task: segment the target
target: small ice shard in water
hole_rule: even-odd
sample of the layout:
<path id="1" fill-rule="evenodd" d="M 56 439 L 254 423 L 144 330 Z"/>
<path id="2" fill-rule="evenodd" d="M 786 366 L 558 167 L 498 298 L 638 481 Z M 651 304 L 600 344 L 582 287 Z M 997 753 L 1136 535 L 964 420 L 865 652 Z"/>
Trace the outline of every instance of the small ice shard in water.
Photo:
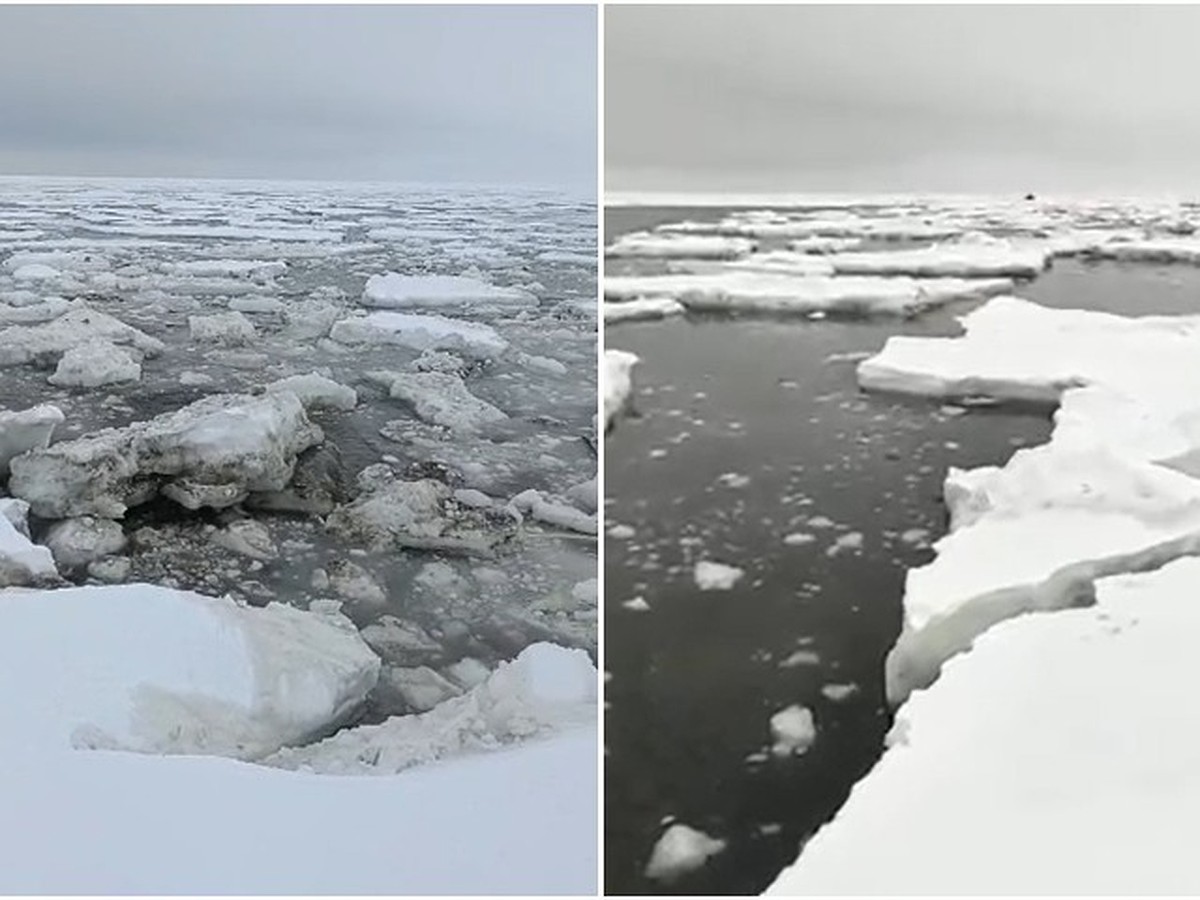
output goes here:
<path id="1" fill-rule="evenodd" d="M 844 552 L 853 551 L 861 551 L 863 543 L 864 537 L 861 532 L 851 532 L 838 537 L 826 551 L 826 555 L 832 557 Z"/>
<path id="2" fill-rule="evenodd" d="M 816 738 L 816 726 L 811 711 L 797 703 L 778 712 L 769 719 L 771 735 L 775 742 L 771 749 L 773 754 L 780 757 L 799 755 L 807 751 Z"/>
<path id="3" fill-rule="evenodd" d="M 804 649 L 795 651 L 779 663 L 779 668 L 790 668 L 805 665 L 814 665 L 819 664 L 820 660 L 819 656 L 815 651 Z"/>
<path id="4" fill-rule="evenodd" d="M 822 687 L 821 692 L 824 697 L 834 702 L 839 702 L 847 699 L 857 694 L 859 691 L 858 685 L 853 683 L 831 683 Z"/>
<path id="5" fill-rule="evenodd" d="M 744 570 L 736 567 L 710 561 L 701 561 L 696 564 L 694 574 L 696 584 L 702 590 L 730 590 L 745 574 Z"/>
<path id="6" fill-rule="evenodd" d="M 622 603 L 623 607 L 631 611 L 640 612 L 649 612 L 651 608 L 642 596 L 637 596 Z"/>
<path id="7" fill-rule="evenodd" d="M 727 844 L 724 840 L 716 839 L 698 830 L 681 823 L 674 823 L 664 832 L 655 845 L 644 873 L 647 878 L 669 884 L 675 882 L 681 877 L 702 867 L 708 858 L 724 850 Z"/>
<path id="8" fill-rule="evenodd" d="M 797 532 L 786 535 L 783 539 L 783 543 L 788 546 L 801 546 L 812 543 L 816 540 L 815 536 L 809 533 Z"/>
<path id="9" fill-rule="evenodd" d="M 747 486 L 751 481 L 750 477 L 739 473 L 730 472 L 719 475 L 716 481 L 726 487 L 733 488 L 741 488 Z"/>

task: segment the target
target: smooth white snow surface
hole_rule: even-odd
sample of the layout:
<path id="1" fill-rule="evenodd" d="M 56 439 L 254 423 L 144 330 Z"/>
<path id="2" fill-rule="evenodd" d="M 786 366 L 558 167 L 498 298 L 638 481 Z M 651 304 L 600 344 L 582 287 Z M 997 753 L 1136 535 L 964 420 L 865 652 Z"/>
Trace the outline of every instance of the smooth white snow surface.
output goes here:
<path id="1" fill-rule="evenodd" d="M 311 736 L 335 723 L 362 702 L 378 677 L 379 661 L 346 618 L 315 615 L 276 603 L 259 610 L 222 599 L 143 584 L 0 593 L 0 686 L 7 722 L 0 739 L 0 755 L 13 748 L 37 752 L 73 746 L 106 747 L 165 753 L 198 753 L 253 758 Z M 48 666 L 47 648 L 59 648 Z"/>
<path id="2" fill-rule="evenodd" d="M 517 893 L 590 893 L 595 890 L 596 790 L 595 671 L 584 653 L 538 644 L 491 676 L 460 709 L 392 720 L 429 750 L 419 762 L 470 749 L 489 751 L 395 775 L 368 778 L 295 772 L 213 756 L 166 756 L 79 748 L 120 746 L 147 751 L 257 756 L 330 725 L 361 700 L 378 675 L 379 661 L 347 619 L 274 605 L 262 609 L 147 585 L 41 591 L 0 590 L 0 697 L 7 719 L 0 736 L 0 889 L 6 893 Z M 316 747 L 316 758 L 336 759 L 352 731 Z M 414 747 L 384 743 L 397 757 Z M 318 827 L 320 852 L 310 852 Z"/>
<path id="3" fill-rule="evenodd" d="M 884 757 L 853 791 L 843 809 L 805 847 L 798 863 L 781 874 L 769 893 L 782 896 L 837 894 L 1038 894 L 1042 895 L 1195 894 L 1200 888 L 1191 839 L 1200 821 L 1200 710 L 1188 700 L 1188 690 L 1200 677 L 1200 658 L 1194 650 L 1200 615 L 1196 599 L 1200 561 L 1186 558 L 1155 572 L 1104 579 L 1097 584 L 1097 604 L 1091 608 L 1022 617 L 997 625 L 976 641 L 973 651 L 950 662 L 935 686 L 914 694 L 899 711 Z"/>
<path id="4" fill-rule="evenodd" d="M 0 830 L 0 891 L 19 894 L 185 894 L 398 895 L 593 894 L 596 889 L 596 729 L 590 726 L 553 738 L 381 778 L 340 777 L 279 770 L 227 759 L 196 757 L 145 757 L 116 753 L 76 753 L 71 759 L 8 759 L 0 769 Z"/>

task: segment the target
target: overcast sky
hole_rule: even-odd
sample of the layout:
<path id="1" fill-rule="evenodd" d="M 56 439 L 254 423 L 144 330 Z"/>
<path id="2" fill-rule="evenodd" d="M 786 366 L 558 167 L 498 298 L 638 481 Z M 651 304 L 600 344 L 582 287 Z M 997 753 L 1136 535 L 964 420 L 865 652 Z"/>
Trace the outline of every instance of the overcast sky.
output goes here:
<path id="1" fill-rule="evenodd" d="M 18 7 L 0 3 L 0 174 L 187 176 L 544 184 L 579 189 L 595 184 L 597 91 L 596 10 L 589 7 L 254 6 Z"/>
<path id="2" fill-rule="evenodd" d="M 606 12 L 606 186 L 607 190 L 1102 192 L 1106 191 L 1200 192 L 1200 7 L 973 6 L 609 7 Z"/>

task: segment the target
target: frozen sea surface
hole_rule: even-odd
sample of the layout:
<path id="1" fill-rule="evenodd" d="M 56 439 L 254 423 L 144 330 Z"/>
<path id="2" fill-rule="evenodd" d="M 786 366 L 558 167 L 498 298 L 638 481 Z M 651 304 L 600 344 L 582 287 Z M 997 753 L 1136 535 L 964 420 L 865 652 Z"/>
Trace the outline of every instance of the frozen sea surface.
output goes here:
<path id="1" fill-rule="evenodd" d="M 632 408 L 606 442 L 606 745 L 606 890 L 617 893 L 752 893 L 765 889 L 878 759 L 892 718 L 884 696 L 884 658 L 899 635 L 905 571 L 931 560 L 930 544 L 947 531 L 942 485 L 947 469 L 1004 463 L 1016 448 L 1044 443 L 1052 427 L 1045 409 L 1011 406 L 975 407 L 862 393 L 855 378 L 856 362 L 878 351 L 890 335 L 958 335 L 957 317 L 977 304 L 961 302 L 908 319 L 817 320 L 698 315 L 608 325 L 606 346 L 637 354 Z M 1200 312 L 1200 273 L 1188 265 L 1056 259 L 1049 270 L 1014 293 L 1047 306 L 1095 309 L 1132 315 Z M 725 843 L 722 850 L 671 882 L 646 878 L 646 867 L 669 818 Z M 718 223 L 737 209 L 630 208 L 608 210 L 606 239 L 671 222 Z M 812 710 L 817 735 L 803 756 L 774 756 L 770 717 L 795 703 Z M 746 575 L 730 591 L 697 591 L 692 573 L 702 558 L 744 568 Z M 661 261 L 610 261 L 606 270 L 629 275 L 663 270 Z"/>
<path id="2" fill-rule="evenodd" d="M 383 662 L 379 683 L 349 725 L 422 712 L 469 691 L 499 665 L 539 641 L 596 652 L 597 612 L 594 522 L 596 459 L 596 208 L 594 202 L 551 193 L 396 185 L 4 178 L 0 191 L 0 412 L 53 403 L 65 414 L 51 445 L 145 421 L 218 393 L 260 394 L 272 382 L 316 372 L 348 389 L 306 411 L 324 439 L 300 456 L 287 503 L 254 495 L 230 507 L 187 509 L 165 494 L 134 505 L 115 526 L 125 545 L 91 564 L 59 564 L 64 580 L 80 584 L 147 582 L 263 606 L 275 600 L 300 608 L 336 600 Z M 444 507 L 492 517 L 510 538 L 486 557 L 382 544 L 350 529 L 327 528 L 327 519 L 383 484 L 424 479 L 439 486 Z M 416 342 L 337 341 L 335 325 L 373 312 L 364 291 L 369 279 L 389 273 L 410 279 L 406 284 L 484 286 L 404 314 L 445 316 L 496 333 L 486 353 L 457 345 L 422 354 Z M 39 330 L 64 314 L 100 320 L 102 313 L 144 333 L 133 353 L 141 373 L 94 388 L 51 384 L 60 353 Z M 414 377 L 425 393 L 420 404 L 394 388 L 394 373 Z M 46 541 L 56 523 L 30 516 L 32 542 Z M 579 847 L 581 880 L 554 883 L 587 884 L 590 847 Z M 490 406 L 486 424 L 447 428 Z M 102 343 L 87 351 L 98 361 L 113 351 Z M 589 772 L 568 789 L 592 790 Z M 524 492 L 526 516 L 509 502 Z M 463 413 L 464 391 L 475 398 Z"/>

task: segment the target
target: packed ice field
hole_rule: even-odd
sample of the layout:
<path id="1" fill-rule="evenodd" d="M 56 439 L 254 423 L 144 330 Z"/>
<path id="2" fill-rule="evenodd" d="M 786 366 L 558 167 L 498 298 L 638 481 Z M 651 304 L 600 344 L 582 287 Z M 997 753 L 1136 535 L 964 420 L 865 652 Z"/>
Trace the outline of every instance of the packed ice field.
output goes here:
<path id="1" fill-rule="evenodd" d="M 0 179 L 0 703 L 7 717 L 1 733 L 0 889 L 18 893 L 570 893 L 596 888 L 596 210 L 593 202 L 533 191 L 362 185 Z"/>
<path id="2" fill-rule="evenodd" d="M 1136 315 L 1137 297 L 1127 298 L 1133 315 L 1051 308 L 1021 298 L 1022 288 L 1061 257 L 1189 267 L 1200 260 L 1200 205 L 1138 201 L 918 200 L 909 198 L 729 212 L 721 221 L 680 221 L 616 239 L 606 250 L 605 323 L 709 313 L 808 317 L 907 316 L 960 300 L 962 335 L 950 337 L 895 336 L 856 368 L 860 389 L 938 400 L 942 410 L 965 416 L 983 405 L 1043 404 L 1054 423 L 1048 443 L 1015 451 L 1003 465 L 946 472 L 947 533 L 933 544 L 934 561 L 907 572 L 901 633 L 883 665 L 894 720 L 883 756 L 770 890 L 776 894 L 1194 892 L 1199 886 L 1185 838 L 1200 820 L 1200 716 L 1190 711 L 1188 687 L 1198 673 L 1191 643 L 1200 618 L 1193 601 L 1200 567 L 1200 404 L 1193 385 L 1200 370 L 1200 315 Z M 666 826 L 646 866 L 646 876 L 670 885 L 727 848 L 722 837 L 677 821 Z M 604 411 L 608 441 L 621 441 L 621 420 L 635 397 L 639 359 L 621 349 L 619 329 L 606 341 Z M 821 721 L 802 707 L 781 708 L 768 725 L 776 749 L 801 754 L 821 739 Z M 738 560 L 722 559 L 696 565 L 697 590 L 719 589 L 738 580 Z"/>

